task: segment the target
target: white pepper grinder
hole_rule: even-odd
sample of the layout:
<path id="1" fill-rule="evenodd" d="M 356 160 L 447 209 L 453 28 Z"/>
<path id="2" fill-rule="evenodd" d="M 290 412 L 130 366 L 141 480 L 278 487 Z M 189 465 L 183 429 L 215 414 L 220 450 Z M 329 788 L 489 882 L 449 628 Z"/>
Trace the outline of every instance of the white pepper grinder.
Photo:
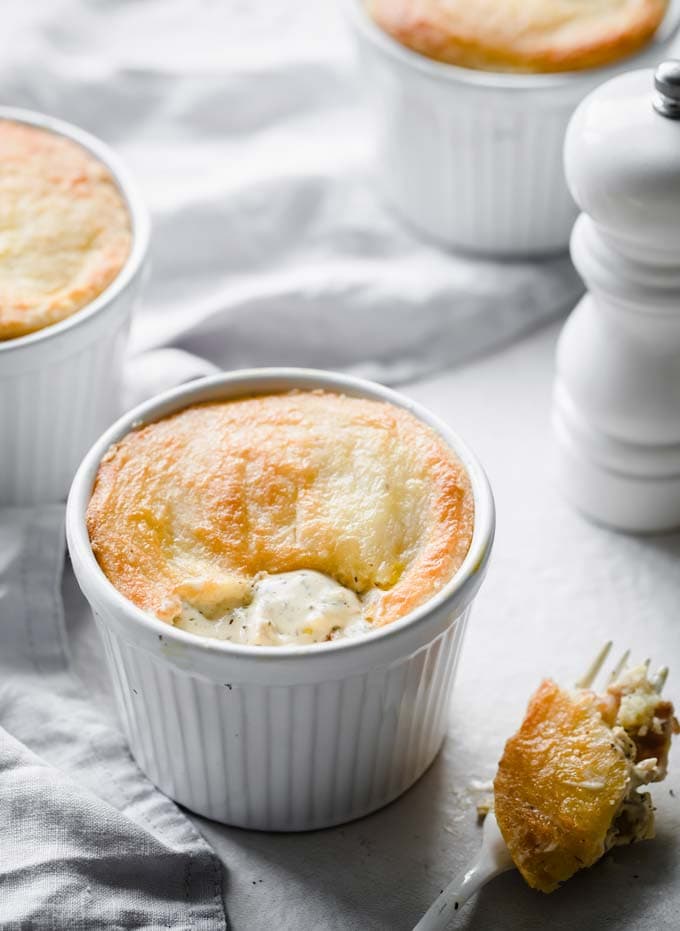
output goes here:
<path id="1" fill-rule="evenodd" d="M 604 83 L 583 101 L 572 117 L 565 142 L 565 165 L 569 188 L 582 211 L 572 233 L 571 255 L 589 290 L 567 320 L 559 339 L 552 419 L 556 438 L 558 481 L 565 495 L 578 509 L 599 523 L 630 532 L 664 531 L 680 527 L 680 61 L 665 61 L 655 70 L 632 71 Z"/>

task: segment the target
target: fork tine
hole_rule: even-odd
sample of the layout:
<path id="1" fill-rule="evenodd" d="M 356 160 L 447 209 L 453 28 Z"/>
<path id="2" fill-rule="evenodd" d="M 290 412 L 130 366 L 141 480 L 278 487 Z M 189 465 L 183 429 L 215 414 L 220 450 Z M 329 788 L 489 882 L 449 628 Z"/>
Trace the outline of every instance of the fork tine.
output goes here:
<path id="1" fill-rule="evenodd" d="M 669 669 L 668 666 L 663 666 L 655 675 L 651 680 L 655 691 L 659 694 L 663 689 L 669 673 Z"/>
<path id="2" fill-rule="evenodd" d="M 612 671 L 608 680 L 610 684 L 617 679 L 625 667 L 630 657 L 630 650 L 626 650 Z"/>
<path id="3" fill-rule="evenodd" d="M 600 671 L 612 648 L 613 643 L 610 639 L 602 648 L 597 655 L 584 675 L 574 684 L 577 689 L 589 688 Z"/>

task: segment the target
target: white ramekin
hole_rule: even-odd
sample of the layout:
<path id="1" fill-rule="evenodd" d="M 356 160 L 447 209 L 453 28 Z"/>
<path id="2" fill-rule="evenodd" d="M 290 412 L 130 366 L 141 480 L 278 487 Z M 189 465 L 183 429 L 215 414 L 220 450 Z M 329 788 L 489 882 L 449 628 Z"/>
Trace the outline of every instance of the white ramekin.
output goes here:
<path id="1" fill-rule="evenodd" d="M 216 820 L 248 828 L 272 830 L 304 830 L 333 825 L 367 814 L 397 797 L 422 775 L 437 754 L 446 731 L 448 702 L 470 606 L 482 580 L 494 536 L 494 505 L 487 479 L 475 456 L 453 432 L 414 402 L 386 388 L 353 377 L 300 369 L 263 369 L 213 376 L 164 394 L 125 415 L 99 439 L 86 456 L 75 477 L 67 504 L 67 534 L 73 568 L 102 634 L 124 730 L 138 764 L 161 790 L 193 811 Z M 430 601 L 406 617 L 358 639 L 295 647 L 255 647 L 199 638 L 164 623 L 136 608 L 111 585 L 97 564 L 86 532 L 85 515 L 99 462 L 110 446 L 136 425 L 158 419 L 191 403 L 300 388 L 320 387 L 390 402 L 406 409 L 435 429 L 456 452 L 470 473 L 475 503 L 475 526 L 470 550 L 458 574 Z"/>
<path id="2" fill-rule="evenodd" d="M 667 17 L 654 40 L 642 52 L 609 67 L 578 72 L 549 74 L 505 74 L 471 70 L 433 61 L 402 46 L 378 27 L 366 12 L 364 0 L 343 0 L 359 49 L 365 89 L 371 100 L 376 132 L 375 182 L 385 198 L 414 228 L 448 246 L 485 254 L 520 256 L 546 254 L 566 250 L 577 211 L 564 180 L 562 149 L 568 121 L 577 104 L 599 84 L 622 71 L 654 65 L 666 55 L 678 29 L 680 2 L 673 0 Z"/>
<path id="3" fill-rule="evenodd" d="M 134 301 L 138 292 L 149 239 L 148 213 L 122 165 L 108 146 L 75 126 L 31 111 L 0 106 L 0 118 L 29 124 L 72 139 L 91 153 L 109 169 L 128 207 L 133 231 L 132 251 L 113 283 L 92 302 L 63 321 L 23 337 L 0 342 L 0 505 L 23 504 L 63 500 L 81 457 L 104 428 L 121 413 L 119 391 L 124 347 Z"/>

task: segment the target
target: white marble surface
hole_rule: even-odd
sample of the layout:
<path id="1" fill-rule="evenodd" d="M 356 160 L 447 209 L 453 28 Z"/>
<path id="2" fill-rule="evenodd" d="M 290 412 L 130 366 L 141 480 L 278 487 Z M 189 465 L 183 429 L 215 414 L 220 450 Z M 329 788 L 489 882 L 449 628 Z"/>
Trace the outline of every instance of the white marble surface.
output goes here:
<path id="1" fill-rule="evenodd" d="M 195 819 L 226 863 L 225 896 L 234 931 L 408 931 L 480 840 L 470 782 L 491 778 L 505 738 L 517 725 L 528 696 L 544 674 L 570 684 L 604 640 L 612 638 L 620 648 L 673 667 L 666 692 L 680 703 L 680 535 L 632 539 L 592 526 L 562 503 L 551 484 L 549 414 L 555 327 L 551 327 L 502 352 L 461 369 L 410 386 L 405 390 L 452 424 L 473 445 L 486 465 L 498 502 L 498 536 L 489 574 L 471 621 L 451 708 L 449 737 L 439 758 L 419 783 L 401 799 L 375 815 L 343 827 L 305 835 L 275 835 L 246 832 Z M 617 851 L 549 897 L 528 889 L 516 872 L 499 877 L 462 911 L 452 928 L 482 931 L 605 929 L 669 931 L 680 926 L 680 750 L 674 749 L 669 780 L 653 790 L 658 810 L 658 836 L 654 841 Z M 97 702 L 109 702 L 99 641 L 69 572 L 64 584 L 74 662 Z"/>

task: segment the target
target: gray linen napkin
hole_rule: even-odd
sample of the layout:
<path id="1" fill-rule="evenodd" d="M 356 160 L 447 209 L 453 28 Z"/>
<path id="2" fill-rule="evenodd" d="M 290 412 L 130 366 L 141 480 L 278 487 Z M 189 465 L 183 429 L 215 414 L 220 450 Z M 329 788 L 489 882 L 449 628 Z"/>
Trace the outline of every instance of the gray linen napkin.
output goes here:
<path id="1" fill-rule="evenodd" d="M 211 850 L 182 812 L 143 776 L 131 758 L 121 733 L 93 709 L 86 690 L 70 672 L 60 591 L 64 551 L 63 507 L 0 510 L 0 927 L 5 930 L 96 931 L 100 929 L 225 929 L 221 866 Z"/>

